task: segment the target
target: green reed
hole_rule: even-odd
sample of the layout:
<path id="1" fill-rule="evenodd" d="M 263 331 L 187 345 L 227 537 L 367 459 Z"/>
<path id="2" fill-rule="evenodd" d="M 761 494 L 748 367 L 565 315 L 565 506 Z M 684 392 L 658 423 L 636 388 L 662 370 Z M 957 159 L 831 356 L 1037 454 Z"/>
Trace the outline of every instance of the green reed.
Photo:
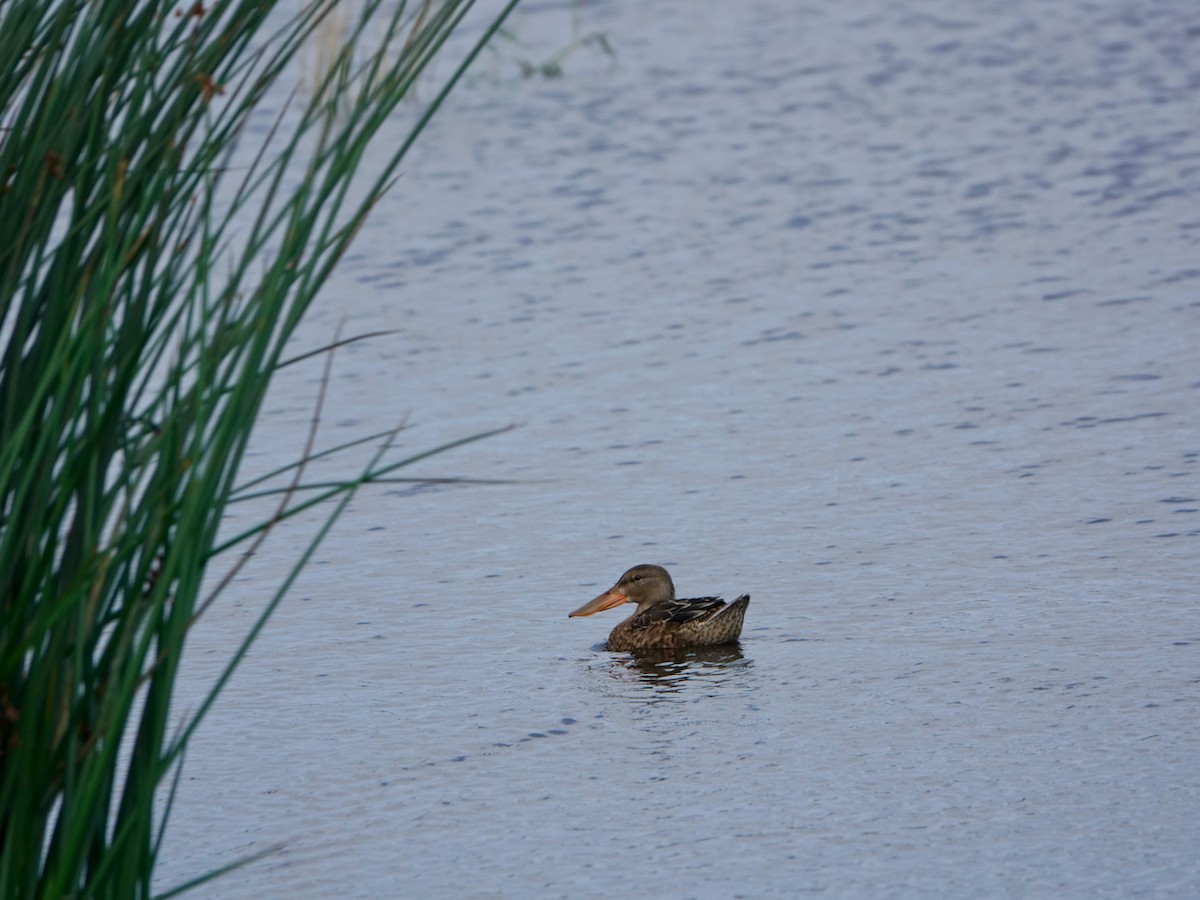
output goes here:
<path id="1" fill-rule="evenodd" d="M 361 163 L 371 141 L 473 4 L 468 0 L 398 4 L 369 0 L 310 93 L 296 94 L 256 154 L 234 151 L 250 139 L 246 125 L 337 0 L 315 0 L 293 13 L 268 0 L 223 0 L 187 7 L 154 0 L 6 0 L 0 6 L 0 897 L 149 897 L 154 866 L 187 741 L 316 543 L 305 550 L 198 710 L 184 715 L 170 707 L 176 676 L 190 628 L 251 550 L 279 520 L 324 503 L 322 536 L 356 487 L 449 446 L 385 463 L 390 433 L 363 437 L 382 445 L 365 470 L 335 484 L 304 484 L 304 463 L 317 455 L 305 448 L 261 522 L 230 538 L 217 536 L 228 504 L 267 492 L 260 482 L 238 484 L 241 461 L 264 395 L 300 320 L 425 124 L 515 3 L 511 2 L 463 57 L 380 169 L 364 175 Z"/>

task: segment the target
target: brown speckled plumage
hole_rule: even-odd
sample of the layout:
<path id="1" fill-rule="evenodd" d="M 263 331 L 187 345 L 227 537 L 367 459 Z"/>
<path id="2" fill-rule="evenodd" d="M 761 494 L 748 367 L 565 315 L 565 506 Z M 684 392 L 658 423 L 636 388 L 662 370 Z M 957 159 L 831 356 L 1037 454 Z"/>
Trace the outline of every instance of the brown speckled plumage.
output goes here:
<path id="1" fill-rule="evenodd" d="M 628 602 L 637 603 L 637 609 L 631 616 L 616 626 L 609 636 L 608 649 L 616 651 L 679 649 L 720 645 L 734 642 L 739 638 L 750 597 L 743 594 L 729 604 L 716 597 L 675 599 L 673 582 L 665 569 L 655 565 L 638 565 L 625 572 L 612 588 L 569 615 L 584 616 Z"/>

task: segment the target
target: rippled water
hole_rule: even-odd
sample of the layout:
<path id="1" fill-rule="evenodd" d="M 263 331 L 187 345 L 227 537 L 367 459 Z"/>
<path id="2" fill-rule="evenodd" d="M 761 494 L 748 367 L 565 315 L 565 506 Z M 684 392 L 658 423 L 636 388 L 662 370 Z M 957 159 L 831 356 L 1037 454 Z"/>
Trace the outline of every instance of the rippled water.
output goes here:
<path id="1" fill-rule="evenodd" d="M 418 473 L 515 479 L 503 487 L 399 486 L 363 491 L 197 736 L 162 859 L 163 885 L 280 842 L 280 851 L 209 890 L 213 896 L 1192 896 L 1200 891 L 1200 623 L 1199 619 L 1200 455 L 1200 13 L 1192 2 L 634 3 L 586 3 L 584 28 L 606 32 L 619 58 L 572 57 L 561 82 L 517 81 L 498 63 L 462 89 L 437 120 L 305 329 L 309 347 L 325 343 L 343 315 L 347 333 L 398 330 L 340 353 L 322 439 L 328 446 L 408 417 L 402 451 L 513 422 L 518 429 L 423 464 Z M 683 596 L 752 594 L 741 648 L 646 660 L 600 649 L 617 613 L 568 621 L 565 614 L 641 561 L 668 565 Z M 303 528 L 286 529 L 197 632 L 183 707 L 195 699 L 301 544 Z M 278 385 L 253 465 L 289 458 L 302 442 L 320 372 L 317 366 Z M 560 7 L 531 4 L 517 28 L 548 41 L 567 27 Z"/>

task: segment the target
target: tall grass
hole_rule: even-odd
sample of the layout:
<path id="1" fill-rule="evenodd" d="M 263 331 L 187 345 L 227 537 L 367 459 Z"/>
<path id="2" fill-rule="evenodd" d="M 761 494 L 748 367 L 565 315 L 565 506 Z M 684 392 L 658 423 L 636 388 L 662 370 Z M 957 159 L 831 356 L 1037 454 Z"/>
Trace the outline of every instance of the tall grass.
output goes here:
<path id="1" fill-rule="evenodd" d="M 428 454 L 385 462 L 388 434 L 366 436 L 382 445 L 367 469 L 341 482 L 304 491 L 302 459 L 284 473 L 292 482 L 258 524 L 227 539 L 217 535 L 226 507 L 260 488 L 238 482 L 242 458 L 269 383 L 300 320 L 425 124 L 514 4 L 510 2 L 458 62 L 446 82 L 381 166 L 363 182 L 361 162 L 380 128 L 472 6 L 471 0 L 408 5 L 365 0 L 350 34 L 309 97 L 297 95 L 256 154 L 237 150 L 256 112 L 335 0 L 314 0 L 295 13 L 269 0 L 224 0 L 181 7 L 157 0 L 5 0 L 0 5 L 0 708 L 0 897 L 147 897 L 167 817 L 154 804 L 170 796 L 189 737 L 287 587 L 283 583 L 200 707 L 182 719 L 170 700 L 189 629 L 226 582 L 247 551 L 280 519 L 325 501 L 325 529 L 356 487 Z"/>

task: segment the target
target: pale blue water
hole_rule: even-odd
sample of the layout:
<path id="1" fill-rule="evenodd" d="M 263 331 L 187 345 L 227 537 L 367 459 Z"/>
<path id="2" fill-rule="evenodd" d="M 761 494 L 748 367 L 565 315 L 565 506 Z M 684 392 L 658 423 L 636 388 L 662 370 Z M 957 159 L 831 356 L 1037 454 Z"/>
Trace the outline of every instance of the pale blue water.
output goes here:
<path id="1" fill-rule="evenodd" d="M 499 60 L 459 92 L 432 127 L 305 328 L 310 347 L 325 343 L 343 315 L 346 333 L 398 329 L 339 355 L 324 446 L 409 418 L 406 451 L 513 422 L 519 429 L 424 464 L 413 473 L 518 479 L 518 485 L 364 490 L 194 743 L 161 868 L 163 886 L 280 841 L 282 851 L 207 890 L 211 896 L 1190 897 L 1200 893 L 1200 478 L 1200 9 L 1190 2 L 638 3 L 585 3 L 583 28 L 607 33 L 617 62 L 579 52 L 559 82 L 521 81 Z M 641 561 L 668 564 L 683 594 L 753 595 L 740 651 L 651 665 L 597 649 L 619 614 L 569 621 L 565 614 Z M 300 544 L 300 529 L 287 529 L 202 625 L 191 662 L 197 692 Z M 255 464 L 288 457 L 301 445 L 320 368 L 281 380 Z M 532 4 L 515 26 L 532 41 L 564 42 L 569 20 L 558 6 Z"/>

